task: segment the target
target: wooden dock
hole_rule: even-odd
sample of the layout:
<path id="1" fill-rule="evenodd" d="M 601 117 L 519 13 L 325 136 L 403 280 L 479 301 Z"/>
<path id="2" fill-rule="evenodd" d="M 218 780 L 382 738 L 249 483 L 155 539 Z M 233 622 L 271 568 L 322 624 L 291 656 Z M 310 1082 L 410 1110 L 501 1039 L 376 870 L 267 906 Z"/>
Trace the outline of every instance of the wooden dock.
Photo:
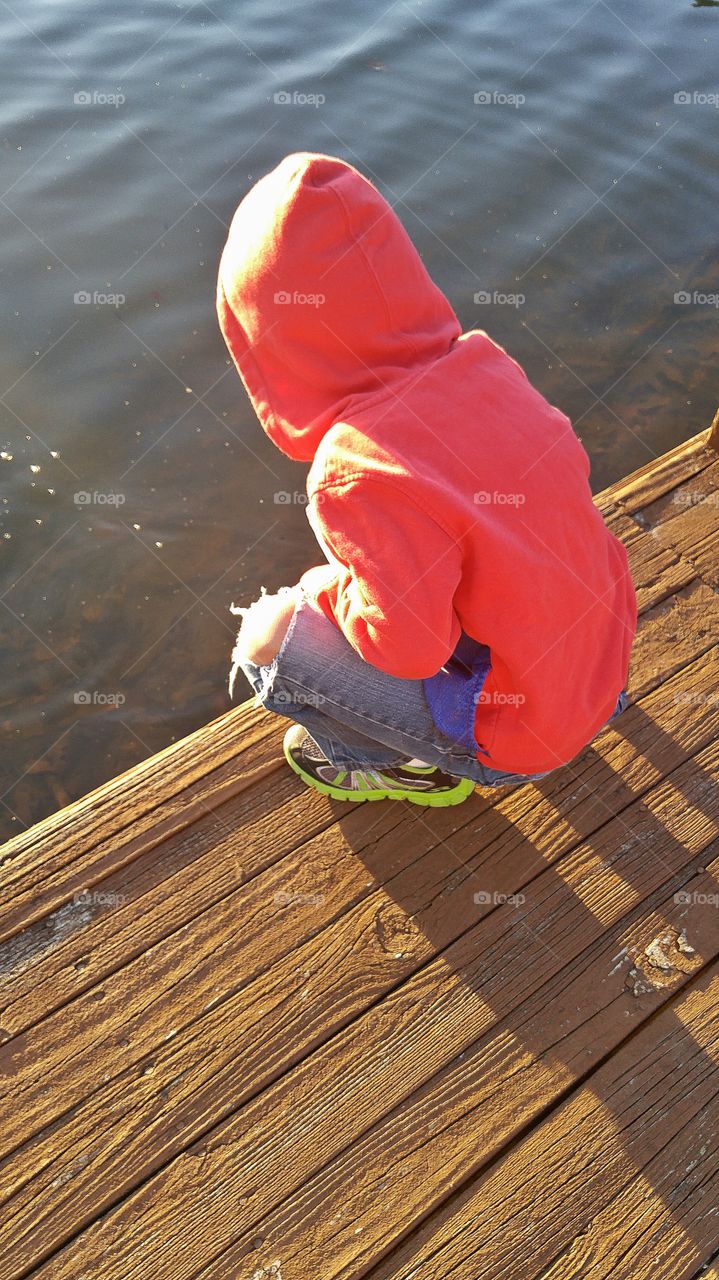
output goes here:
<path id="1" fill-rule="evenodd" d="M 535 786 L 480 792 L 458 809 L 424 810 L 398 802 L 344 807 L 304 788 L 280 756 L 283 723 L 247 703 L 10 841 L 0 852 L 0 1267 L 6 1280 L 355 1280 L 695 1280 L 719 1277 L 719 432 L 718 424 L 599 495 L 597 503 L 629 552 L 642 612 L 631 674 L 631 707 L 570 765 Z"/>

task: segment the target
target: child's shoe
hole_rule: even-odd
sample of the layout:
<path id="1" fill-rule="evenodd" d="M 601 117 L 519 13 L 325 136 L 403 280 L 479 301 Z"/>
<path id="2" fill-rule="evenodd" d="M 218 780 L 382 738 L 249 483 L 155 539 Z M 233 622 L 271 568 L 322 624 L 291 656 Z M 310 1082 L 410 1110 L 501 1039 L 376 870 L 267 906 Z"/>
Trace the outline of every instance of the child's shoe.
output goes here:
<path id="1" fill-rule="evenodd" d="M 422 806 L 443 807 L 457 805 L 469 797 L 476 787 L 471 780 L 450 775 L 435 767 L 402 765 L 379 769 L 370 767 L 347 770 L 338 768 L 327 759 L 316 742 L 300 724 L 293 724 L 286 732 L 283 744 L 285 756 L 289 765 L 309 786 L 337 800 L 357 801 L 389 799 L 402 799 Z"/>

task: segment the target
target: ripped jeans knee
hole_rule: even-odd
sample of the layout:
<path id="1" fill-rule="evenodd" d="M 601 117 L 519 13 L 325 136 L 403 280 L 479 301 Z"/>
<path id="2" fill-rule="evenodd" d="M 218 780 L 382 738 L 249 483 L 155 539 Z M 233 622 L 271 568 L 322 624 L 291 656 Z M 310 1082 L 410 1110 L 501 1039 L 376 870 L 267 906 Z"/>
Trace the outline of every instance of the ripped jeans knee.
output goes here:
<path id="1" fill-rule="evenodd" d="M 296 609 L 294 614 L 290 615 L 276 653 L 270 662 L 263 664 L 257 664 L 246 655 L 242 639 L 242 627 L 238 633 L 231 657 L 231 665 L 228 681 L 228 689 L 231 700 L 238 671 L 242 671 L 255 691 L 258 701 L 262 701 L 271 688 L 279 659 L 285 648 L 296 614 Z M 266 590 L 262 586 L 260 596 L 248 606 L 230 606 L 230 611 L 244 619 L 256 605 L 260 604 L 267 594 Z M 275 596 L 297 596 L 297 588 L 284 586 L 279 588 Z"/>

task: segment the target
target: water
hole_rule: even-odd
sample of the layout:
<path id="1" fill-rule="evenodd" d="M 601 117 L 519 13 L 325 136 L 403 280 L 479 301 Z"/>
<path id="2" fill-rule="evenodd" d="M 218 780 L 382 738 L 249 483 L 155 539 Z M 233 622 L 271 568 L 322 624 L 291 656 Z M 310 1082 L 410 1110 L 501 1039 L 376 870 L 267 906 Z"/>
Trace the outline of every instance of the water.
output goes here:
<path id="1" fill-rule="evenodd" d="M 715 231 L 719 78 L 714 71 L 719 14 L 714 4 L 603 3 L 438 0 L 278 6 L 253 0 L 187 4 L 31 1 L 21 9 L 0 6 L 2 182 L 0 261 L 3 285 L 0 561 L 3 643 L 1 828 L 9 836 L 226 710 L 225 683 L 234 631 L 228 606 L 295 579 L 317 557 L 301 503 L 305 470 L 280 456 L 263 437 L 227 359 L 213 316 L 216 265 L 232 210 L 249 185 L 292 149 L 327 150 L 359 165 L 392 202 L 465 327 L 484 326 L 517 357 L 546 396 L 571 415 L 590 455 L 597 489 L 706 426 L 715 409 L 714 350 L 718 310 L 703 298 L 719 288 Z"/>

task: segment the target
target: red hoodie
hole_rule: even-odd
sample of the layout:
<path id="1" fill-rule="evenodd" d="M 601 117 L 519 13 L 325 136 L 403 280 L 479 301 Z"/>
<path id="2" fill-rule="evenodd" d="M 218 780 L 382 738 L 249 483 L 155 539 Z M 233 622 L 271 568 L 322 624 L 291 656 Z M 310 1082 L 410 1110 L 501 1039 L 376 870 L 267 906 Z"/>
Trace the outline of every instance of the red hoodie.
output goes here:
<path id="1" fill-rule="evenodd" d="M 330 564 L 304 574 L 302 585 L 365 661 L 394 676 L 424 680 L 439 673 L 465 635 L 489 648 L 481 683 L 466 687 L 477 758 L 497 769 L 528 773 L 550 770 L 572 759 L 610 715 L 626 679 L 636 620 L 636 601 L 624 547 L 608 530 L 590 495 L 588 459 L 567 418 L 535 390 L 518 364 L 481 329 L 462 334 L 455 312 L 432 280 L 398 219 L 376 188 L 351 166 L 327 155 L 291 154 L 250 190 L 235 214 L 219 269 L 218 312 L 223 334 L 263 427 L 275 444 L 293 459 L 312 462 L 307 481 L 308 517 Z"/>

